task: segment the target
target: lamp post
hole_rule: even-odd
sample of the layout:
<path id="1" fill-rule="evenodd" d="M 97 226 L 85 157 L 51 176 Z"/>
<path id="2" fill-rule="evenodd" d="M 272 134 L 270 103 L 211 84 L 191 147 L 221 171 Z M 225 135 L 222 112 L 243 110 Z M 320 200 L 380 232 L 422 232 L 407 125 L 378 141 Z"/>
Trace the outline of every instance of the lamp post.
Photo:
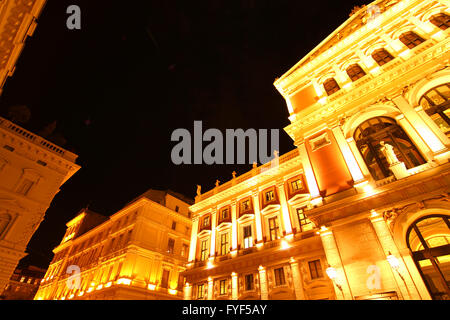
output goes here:
<path id="1" fill-rule="evenodd" d="M 343 292 L 342 286 L 338 283 L 336 281 L 337 276 L 337 272 L 335 268 L 331 267 L 328 263 L 328 266 L 326 270 L 326 272 L 328 276 L 333 282 L 334 285 L 341 291 L 343 298 L 344 300 L 345 298 L 345 296 Z"/>
<path id="2" fill-rule="evenodd" d="M 394 269 L 398 274 L 404 283 L 406 289 L 408 293 L 410 299 L 411 299 L 411 295 L 405 280 L 399 270 L 400 266 L 400 263 L 397 257 L 395 256 L 389 251 L 388 253 L 387 260 L 389 263 L 392 269 Z"/>

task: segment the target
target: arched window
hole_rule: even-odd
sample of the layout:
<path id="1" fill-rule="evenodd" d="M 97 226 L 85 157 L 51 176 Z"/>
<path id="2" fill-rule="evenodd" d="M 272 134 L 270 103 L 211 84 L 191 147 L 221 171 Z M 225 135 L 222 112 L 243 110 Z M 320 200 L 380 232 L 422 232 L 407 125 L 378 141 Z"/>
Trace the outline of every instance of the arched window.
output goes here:
<path id="1" fill-rule="evenodd" d="M 406 237 L 407 243 L 419 271 L 433 299 L 440 300 L 450 300 L 450 227 L 449 216 L 439 215 L 431 215 L 422 218 L 413 223 L 408 229 Z"/>
<path id="2" fill-rule="evenodd" d="M 412 49 L 418 45 L 419 45 L 425 41 L 424 39 L 415 33 L 411 31 L 404 33 L 399 37 L 399 40 L 409 48 Z"/>
<path id="3" fill-rule="evenodd" d="M 381 66 L 389 62 L 395 58 L 388 52 L 388 51 L 383 48 L 377 50 L 375 50 L 372 54 L 373 59 Z"/>
<path id="4" fill-rule="evenodd" d="M 334 78 L 330 78 L 323 83 L 324 88 L 328 96 L 340 90 L 340 88 L 338 84 Z"/>
<path id="5" fill-rule="evenodd" d="M 389 177 L 392 173 L 389 168 L 389 164 L 385 156 L 381 150 L 381 140 L 392 146 L 399 161 L 404 162 L 408 169 L 418 166 L 425 163 L 424 159 L 402 128 L 393 119 L 386 117 L 376 117 L 368 120 L 363 123 L 355 130 L 354 139 L 361 154 L 372 176 L 376 180 L 380 180 Z"/>
<path id="6" fill-rule="evenodd" d="M 349 66 L 346 71 L 348 75 L 353 82 L 361 78 L 366 75 L 366 74 L 362 68 L 357 64 L 352 64 L 354 65 Z"/>
<path id="7" fill-rule="evenodd" d="M 0 239 L 1 239 L 3 234 L 8 226 L 11 220 L 11 216 L 9 214 L 3 213 L 4 214 L 0 214 Z"/>
<path id="8" fill-rule="evenodd" d="M 419 103 L 425 111 L 433 120 L 440 128 L 443 132 L 450 135 L 450 109 L 449 111 L 450 103 L 450 83 L 446 83 L 436 87 L 430 90 L 423 95 L 419 101 Z"/>
<path id="9" fill-rule="evenodd" d="M 430 22 L 437 26 L 437 27 L 442 29 L 445 30 L 450 26 L 450 16 L 444 13 L 440 13 L 435 15 L 430 18 Z"/>

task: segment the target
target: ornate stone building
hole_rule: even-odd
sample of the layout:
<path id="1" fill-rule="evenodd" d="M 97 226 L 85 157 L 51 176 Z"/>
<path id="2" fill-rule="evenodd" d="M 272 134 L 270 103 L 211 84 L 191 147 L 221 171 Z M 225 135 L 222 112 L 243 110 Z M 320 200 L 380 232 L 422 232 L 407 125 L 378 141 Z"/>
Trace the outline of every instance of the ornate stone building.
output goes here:
<path id="1" fill-rule="evenodd" d="M 40 282 L 44 276 L 46 270 L 35 266 L 29 266 L 24 268 L 16 268 L 13 274 L 2 295 L 0 299 L 9 300 L 33 300 L 34 297 L 39 287 Z"/>
<path id="2" fill-rule="evenodd" d="M 189 249 L 189 239 L 192 224 L 188 207 L 194 202 L 179 194 L 169 191 L 150 190 L 108 218 L 88 210 L 84 210 L 67 224 L 67 230 L 60 244 L 53 251 L 55 255 L 35 297 L 36 300 L 67 299 L 108 300 L 183 299 L 183 278 L 178 275 L 184 271 Z"/>
<path id="3" fill-rule="evenodd" d="M 39 16 L 47 0 L 2 0 L 0 3 L 0 94 L 8 77 L 14 73 L 17 60 L 23 49 L 27 37 L 32 35 L 36 28 L 37 24 L 36 20 Z"/>
<path id="4" fill-rule="evenodd" d="M 59 191 L 60 186 L 66 182 L 80 168 L 75 162 L 77 156 L 32 133 L 5 119 L 0 117 L 0 294 L 4 289 L 17 265 L 18 261 L 26 255 L 25 250 L 30 239 L 44 218 L 45 213 L 54 197 Z"/>
<path id="5" fill-rule="evenodd" d="M 188 268 L 186 272 L 185 299 L 450 299 L 450 208 L 449 199 L 450 163 L 450 135 L 449 0 L 379 0 L 365 7 L 356 9 L 348 20 L 280 78 L 275 81 L 275 87 L 286 100 L 291 124 L 285 128 L 297 148 L 206 193 L 197 195 L 195 204 L 189 208 L 194 215 Z"/>

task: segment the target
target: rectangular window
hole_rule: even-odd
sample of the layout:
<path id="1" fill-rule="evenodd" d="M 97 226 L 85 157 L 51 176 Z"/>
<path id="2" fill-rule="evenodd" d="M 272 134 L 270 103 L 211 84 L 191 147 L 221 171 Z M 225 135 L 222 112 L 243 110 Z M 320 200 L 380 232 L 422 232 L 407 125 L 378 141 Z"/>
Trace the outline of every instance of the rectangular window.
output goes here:
<path id="1" fill-rule="evenodd" d="M 300 228 L 300 232 L 303 232 L 308 231 L 313 229 L 313 226 L 311 222 L 306 216 L 304 212 L 304 208 L 298 208 L 297 211 L 297 215 Z"/>
<path id="2" fill-rule="evenodd" d="M 201 254 L 200 259 L 201 261 L 205 261 L 207 259 L 208 255 L 208 240 L 203 240 L 201 243 Z"/>
<path id="3" fill-rule="evenodd" d="M 167 248 L 168 253 L 173 254 L 174 252 L 174 250 L 175 240 L 171 238 L 169 238 L 168 243 L 168 250 Z"/>
<path id="4" fill-rule="evenodd" d="M 303 188 L 302 183 L 303 182 L 299 179 L 291 182 L 292 191 L 295 192 L 302 189 Z"/>
<path id="5" fill-rule="evenodd" d="M 176 223 L 174 220 L 172 223 L 172 228 L 171 226 L 172 230 L 176 230 Z"/>
<path id="6" fill-rule="evenodd" d="M 201 284 L 197 285 L 197 299 L 201 299 L 203 298 L 204 284 Z"/>
<path id="7" fill-rule="evenodd" d="M 307 264 L 309 264 L 309 268 L 311 277 L 311 279 L 315 279 L 322 278 L 323 276 L 322 269 L 321 265 L 320 260 L 313 260 L 315 261 L 311 261 Z"/>
<path id="8" fill-rule="evenodd" d="M 181 256 L 183 256 L 183 257 L 187 256 L 188 250 L 188 245 L 184 244 L 182 245 Z"/>
<path id="9" fill-rule="evenodd" d="M 227 281 L 225 278 L 224 280 L 220 280 L 220 295 L 224 295 L 227 294 Z"/>
<path id="10" fill-rule="evenodd" d="M 210 218 L 211 217 L 207 216 L 203 219 L 203 225 L 204 227 L 208 227 L 210 224 Z"/>
<path id="11" fill-rule="evenodd" d="M 228 208 L 226 208 L 222 210 L 221 213 L 221 220 L 225 220 L 228 219 L 229 215 L 229 213 Z"/>
<path id="12" fill-rule="evenodd" d="M 252 231 L 251 225 L 247 226 L 246 225 L 243 229 L 244 241 L 244 248 L 249 248 L 253 246 Z"/>
<path id="13" fill-rule="evenodd" d="M 229 242 L 229 234 L 227 233 L 223 233 L 222 235 L 221 233 L 220 240 L 221 245 L 220 248 L 220 253 L 221 255 L 225 255 L 228 254 Z"/>
<path id="14" fill-rule="evenodd" d="M 250 210 L 250 200 L 248 199 L 241 202 L 241 212 L 245 212 Z"/>
<path id="15" fill-rule="evenodd" d="M 175 211 L 178 212 L 179 212 L 179 206 L 175 206 Z"/>
<path id="16" fill-rule="evenodd" d="M 276 286 L 280 286 L 285 284 L 285 279 L 284 270 L 282 267 L 274 270 L 275 280 L 275 284 Z"/>
<path id="17" fill-rule="evenodd" d="M 21 183 L 20 187 L 17 189 L 17 193 L 24 195 L 27 195 L 34 183 L 34 182 L 28 179 L 24 179 Z"/>
<path id="18" fill-rule="evenodd" d="M 164 288 L 168 288 L 168 283 L 170 271 L 165 269 L 164 269 L 162 274 L 161 283 L 161 287 Z"/>
<path id="19" fill-rule="evenodd" d="M 277 216 L 269 219 L 269 227 L 270 239 L 271 241 L 279 239 L 279 228 Z"/>
<path id="20" fill-rule="evenodd" d="M 265 200 L 266 202 L 270 202 L 270 201 L 274 200 L 275 196 L 275 194 L 273 190 L 269 190 L 271 191 L 267 191 L 265 194 Z"/>
<path id="21" fill-rule="evenodd" d="M 245 275 L 245 289 L 246 291 L 253 290 L 254 288 L 254 281 L 253 274 L 247 274 L 249 275 Z"/>

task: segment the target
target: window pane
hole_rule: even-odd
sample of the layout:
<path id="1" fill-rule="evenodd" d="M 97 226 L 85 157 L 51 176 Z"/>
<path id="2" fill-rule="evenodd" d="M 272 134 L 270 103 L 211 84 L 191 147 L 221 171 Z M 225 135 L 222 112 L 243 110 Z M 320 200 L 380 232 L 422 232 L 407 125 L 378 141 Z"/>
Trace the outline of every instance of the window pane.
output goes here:
<path id="1" fill-rule="evenodd" d="M 429 248 L 432 248 L 447 244 L 450 240 L 450 231 L 442 217 L 434 217 L 432 218 L 428 218 L 424 220 L 420 221 L 416 224 L 422 236 L 425 240 Z"/>

